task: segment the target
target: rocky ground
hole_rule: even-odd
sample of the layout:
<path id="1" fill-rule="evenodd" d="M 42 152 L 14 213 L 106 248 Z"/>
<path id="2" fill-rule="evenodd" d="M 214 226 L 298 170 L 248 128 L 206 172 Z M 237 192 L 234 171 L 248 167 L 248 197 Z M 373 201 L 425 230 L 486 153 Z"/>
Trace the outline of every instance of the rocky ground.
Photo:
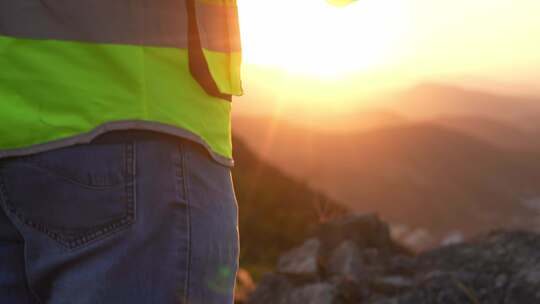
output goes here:
<path id="1" fill-rule="evenodd" d="M 540 235 L 532 232 L 516 231 L 500 231 L 476 238 L 464 243 L 446 246 L 419 254 L 415 254 L 392 240 L 388 225 L 371 215 L 353 215 L 323 224 L 301 245 L 280 257 L 275 273 L 265 275 L 247 301 L 248 304 L 340 304 L 359 303 L 382 304 L 420 304 L 424 303 L 451 304 L 459 303 L 484 304 L 529 304 L 540 303 Z"/>

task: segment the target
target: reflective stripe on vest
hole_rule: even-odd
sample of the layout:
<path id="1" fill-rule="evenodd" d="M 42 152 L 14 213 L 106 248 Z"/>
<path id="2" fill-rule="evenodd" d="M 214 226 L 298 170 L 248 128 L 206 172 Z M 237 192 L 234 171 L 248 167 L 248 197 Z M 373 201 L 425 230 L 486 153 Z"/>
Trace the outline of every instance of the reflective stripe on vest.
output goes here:
<path id="1" fill-rule="evenodd" d="M 216 153 L 225 158 L 232 158 L 230 138 L 230 104 L 221 97 L 209 96 L 190 74 L 188 22 L 186 2 L 182 0 L 114 0 L 2 0 L 0 4 L 0 131 L 0 150 L 16 149 L 64 138 L 91 131 L 101 125 L 115 121 L 147 121 L 182 128 L 198 136 Z M 236 16 L 234 3 L 220 6 L 215 3 L 196 3 L 201 47 L 211 76 L 221 95 L 240 94 L 239 75 L 239 43 L 234 46 L 223 41 L 237 41 L 239 37 L 223 39 L 220 35 L 237 33 L 237 29 L 229 30 L 215 24 L 231 24 L 237 27 L 237 20 L 231 20 L 228 16 Z M 216 14 L 216 19 L 207 14 Z M 205 9 L 209 4 L 213 8 Z"/>
<path id="2" fill-rule="evenodd" d="M 93 1 L 87 0 L 69 1 L 5 0 L 0 3 L 0 34 L 24 38 L 39 39 L 50 39 L 102 43 L 127 44 L 187 48 L 189 43 L 186 7 L 193 1 L 202 50 L 213 78 L 222 94 L 241 95 L 242 91 L 240 79 L 241 51 L 236 1 L 224 0 L 171 0 L 152 2 L 147 0 L 136 2 L 129 0 L 108 1 L 100 0 Z M 132 3 L 142 3 L 137 6 Z"/>

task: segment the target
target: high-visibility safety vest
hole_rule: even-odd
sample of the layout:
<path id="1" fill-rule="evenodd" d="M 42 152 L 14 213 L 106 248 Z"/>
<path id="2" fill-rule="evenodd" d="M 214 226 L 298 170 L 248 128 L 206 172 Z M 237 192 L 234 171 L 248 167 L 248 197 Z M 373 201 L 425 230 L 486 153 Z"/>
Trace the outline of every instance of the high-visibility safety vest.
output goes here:
<path id="1" fill-rule="evenodd" d="M 30 154 L 68 145 L 87 142 L 101 134 L 111 130 L 142 129 L 158 131 L 189 138 L 206 146 L 216 160 L 226 165 L 232 165 L 231 131 L 230 127 L 231 95 L 241 95 L 240 72 L 241 55 L 236 0 L 0 0 L 0 157 Z"/>

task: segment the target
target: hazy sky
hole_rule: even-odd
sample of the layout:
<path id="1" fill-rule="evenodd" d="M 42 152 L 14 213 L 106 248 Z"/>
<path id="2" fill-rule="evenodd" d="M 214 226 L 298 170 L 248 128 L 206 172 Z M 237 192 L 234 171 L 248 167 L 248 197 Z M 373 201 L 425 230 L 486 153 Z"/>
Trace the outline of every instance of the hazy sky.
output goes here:
<path id="1" fill-rule="evenodd" d="M 324 99 L 331 96 L 338 96 L 343 103 L 350 103 L 366 91 L 381 88 L 403 86 L 425 81 L 441 81 L 505 92 L 527 94 L 540 94 L 540 0 L 359 0 L 348 7 L 339 9 L 331 7 L 323 0 L 238 0 L 243 38 L 245 85 L 248 98 L 256 94 L 276 94 L 287 101 L 314 98 Z M 269 92 L 276 89 L 282 92 Z"/>

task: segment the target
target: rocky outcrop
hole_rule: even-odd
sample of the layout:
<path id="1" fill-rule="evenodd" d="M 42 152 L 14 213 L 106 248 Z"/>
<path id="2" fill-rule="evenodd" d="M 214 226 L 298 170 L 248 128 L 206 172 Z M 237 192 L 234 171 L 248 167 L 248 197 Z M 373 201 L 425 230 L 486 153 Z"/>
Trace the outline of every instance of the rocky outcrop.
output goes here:
<path id="1" fill-rule="evenodd" d="M 315 276 L 318 272 L 318 261 L 320 246 L 320 241 L 314 238 L 308 240 L 301 246 L 291 251 L 280 257 L 277 268 L 278 272 L 291 275 Z"/>
<path id="2" fill-rule="evenodd" d="M 447 303 L 526 304 L 540 303 L 540 235 L 528 232 L 496 232 L 459 244 L 450 245 L 416 255 L 393 241 L 387 225 L 372 215 L 352 215 L 345 218 L 322 224 L 305 243 L 282 256 L 275 273 L 265 275 L 247 302 L 251 304 L 347 304 L 352 303 L 397 304 Z"/>

